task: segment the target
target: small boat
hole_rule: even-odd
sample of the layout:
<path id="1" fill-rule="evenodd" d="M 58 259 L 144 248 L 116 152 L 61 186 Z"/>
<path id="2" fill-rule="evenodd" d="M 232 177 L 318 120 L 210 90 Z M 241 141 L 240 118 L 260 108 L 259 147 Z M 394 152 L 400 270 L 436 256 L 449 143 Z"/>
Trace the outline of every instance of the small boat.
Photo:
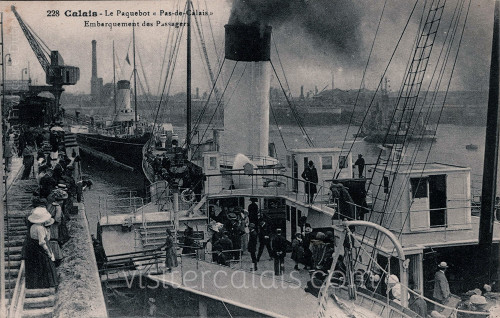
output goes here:
<path id="1" fill-rule="evenodd" d="M 466 144 L 466 149 L 469 150 L 476 150 L 478 149 L 478 145 L 472 144 L 468 144 L 467 146 Z"/>

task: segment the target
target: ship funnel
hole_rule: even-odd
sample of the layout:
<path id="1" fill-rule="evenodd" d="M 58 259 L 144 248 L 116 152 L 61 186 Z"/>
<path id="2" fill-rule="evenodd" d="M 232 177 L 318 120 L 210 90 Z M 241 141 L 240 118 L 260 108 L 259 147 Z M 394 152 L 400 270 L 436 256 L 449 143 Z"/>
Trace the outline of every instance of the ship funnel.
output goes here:
<path id="1" fill-rule="evenodd" d="M 117 107 L 119 111 L 115 120 L 120 122 L 127 121 L 134 121 L 135 117 L 135 113 L 131 107 L 130 84 L 129 80 L 121 80 L 117 82 Z"/>
<path id="2" fill-rule="evenodd" d="M 271 40 L 271 27 L 260 27 L 252 25 L 238 25 L 225 25 L 225 38 L 226 76 L 229 80 L 227 92 L 233 92 L 224 96 L 224 130 L 220 151 L 232 154 L 241 153 L 252 156 L 268 157 L 269 127 L 270 56 Z"/>

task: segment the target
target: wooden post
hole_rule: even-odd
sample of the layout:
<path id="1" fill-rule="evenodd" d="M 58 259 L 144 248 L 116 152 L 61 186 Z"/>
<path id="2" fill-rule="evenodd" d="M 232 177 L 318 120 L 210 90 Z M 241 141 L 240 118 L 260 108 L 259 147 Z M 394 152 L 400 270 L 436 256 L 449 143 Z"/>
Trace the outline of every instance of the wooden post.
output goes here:
<path id="1" fill-rule="evenodd" d="M 500 36 L 500 0 L 495 1 L 494 20 L 489 83 L 489 90 L 486 131 L 482 189 L 481 198 L 481 209 L 479 229 L 479 245 L 477 258 L 479 263 L 486 271 L 483 275 L 488 277 L 488 282 L 490 282 L 491 276 L 493 227 L 495 215 L 495 204 L 497 175 L 498 159 L 499 135 L 499 76 L 500 56 L 499 52 Z"/>

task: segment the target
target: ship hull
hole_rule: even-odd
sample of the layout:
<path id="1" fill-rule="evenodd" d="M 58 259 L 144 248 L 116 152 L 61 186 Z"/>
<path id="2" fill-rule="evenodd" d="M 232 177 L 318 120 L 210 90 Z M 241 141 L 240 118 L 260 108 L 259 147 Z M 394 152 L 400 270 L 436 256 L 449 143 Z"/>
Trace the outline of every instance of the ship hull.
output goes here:
<path id="1" fill-rule="evenodd" d="M 150 138 L 152 134 L 148 133 L 139 136 L 121 137 L 106 136 L 93 133 L 77 133 L 77 139 L 78 143 L 87 148 L 110 156 L 118 162 L 134 169 L 134 171 L 142 171 L 143 147 Z"/>
<path id="2" fill-rule="evenodd" d="M 374 133 L 376 134 L 369 134 L 364 136 L 360 135 L 356 137 L 365 137 L 364 141 L 371 143 L 384 143 L 384 139 L 386 144 L 399 143 L 403 143 L 405 139 L 404 136 L 394 136 L 394 135 L 386 137 L 386 134 L 380 134 Z M 412 141 L 427 141 L 431 142 L 436 140 L 436 136 L 434 135 L 418 135 L 416 136 L 409 136 L 408 135 L 407 140 Z"/>

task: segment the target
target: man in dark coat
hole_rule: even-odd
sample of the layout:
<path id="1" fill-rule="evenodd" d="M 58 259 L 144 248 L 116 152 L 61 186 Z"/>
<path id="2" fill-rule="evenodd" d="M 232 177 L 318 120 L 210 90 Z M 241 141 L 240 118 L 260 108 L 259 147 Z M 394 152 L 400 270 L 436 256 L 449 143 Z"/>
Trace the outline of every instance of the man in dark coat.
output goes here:
<path id="1" fill-rule="evenodd" d="M 451 295 L 448 281 L 445 274 L 445 270 L 449 267 L 446 262 L 441 262 L 438 266 L 439 270 L 435 273 L 434 282 L 433 298 L 438 302 L 445 305 L 447 301 Z M 438 308 L 438 310 L 442 310 L 444 308 Z"/>
<path id="2" fill-rule="evenodd" d="M 358 154 L 358 158 L 355 162 L 354 165 L 358 167 L 358 172 L 359 178 L 361 178 L 363 177 L 363 173 L 365 164 L 365 161 L 361 154 Z"/>
<path id="3" fill-rule="evenodd" d="M 248 207 L 249 216 L 249 222 L 255 224 L 253 225 L 257 225 L 258 224 L 259 214 L 259 208 L 256 202 L 259 200 L 256 198 L 250 198 L 251 203 L 250 203 Z"/>
<path id="4" fill-rule="evenodd" d="M 250 234 L 249 232 L 248 250 L 250 254 L 252 261 L 253 266 L 251 270 L 256 271 L 257 269 L 257 259 L 256 255 L 257 247 L 257 243 L 258 235 L 255 228 L 256 228 L 254 223 L 250 223 L 249 226 Z"/>
<path id="5" fill-rule="evenodd" d="M 33 166 L 34 162 L 34 148 L 32 144 L 28 143 L 24 148 L 22 153 L 24 169 L 21 178 L 22 180 L 26 180 L 29 179 Z"/>
<path id="6" fill-rule="evenodd" d="M 305 185 L 305 192 L 307 193 L 308 199 L 307 203 L 308 203 L 312 204 L 314 200 L 314 196 L 317 191 L 318 176 L 317 171 L 314 165 L 313 161 L 309 161 L 308 165 L 303 172 L 301 176 L 306 182 Z"/>
<path id="7" fill-rule="evenodd" d="M 281 235 L 282 233 L 281 229 L 278 228 L 276 231 L 276 235 L 274 237 L 272 241 L 272 248 L 274 255 L 274 265 L 275 275 L 282 275 L 284 271 L 284 259 L 286 255 L 287 243 L 286 239 Z"/>
<path id="8" fill-rule="evenodd" d="M 222 236 L 219 240 L 218 242 L 220 245 L 222 249 L 222 258 L 226 261 L 232 259 L 233 254 L 229 251 L 233 250 L 233 244 L 229 237 L 228 236 L 228 232 L 226 231 L 225 230 Z"/>
<path id="9" fill-rule="evenodd" d="M 51 169 L 47 166 L 41 166 L 39 170 L 41 177 L 39 182 L 40 190 L 40 197 L 45 198 L 47 198 L 52 191 L 56 187 L 57 183 L 55 179 L 53 177 L 53 173 Z"/>
<path id="10" fill-rule="evenodd" d="M 271 229 L 269 225 L 266 220 L 262 220 L 260 223 L 258 234 L 259 240 L 259 249 L 257 257 L 257 261 L 258 263 L 262 255 L 264 248 L 265 247 L 266 247 L 270 258 L 271 260 L 273 256 L 273 251 L 271 247 L 270 241 Z"/>

